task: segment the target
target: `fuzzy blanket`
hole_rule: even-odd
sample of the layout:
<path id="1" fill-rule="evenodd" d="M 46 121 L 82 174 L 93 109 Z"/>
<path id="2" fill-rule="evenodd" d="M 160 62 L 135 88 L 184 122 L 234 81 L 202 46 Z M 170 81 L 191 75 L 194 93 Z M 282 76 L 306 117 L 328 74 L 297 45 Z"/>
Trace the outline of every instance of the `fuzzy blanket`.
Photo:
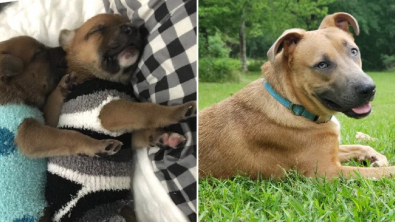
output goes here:
<path id="1" fill-rule="evenodd" d="M 36 222 L 42 214 L 46 203 L 44 196 L 44 190 L 46 181 L 46 177 L 45 173 L 47 164 L 45 159 L 32 159 L 28 158 L 18 151 L 14 144 L 14 139 L 19 125 L 27 118 L 34 118 L 44 122 L 42 114 L 38 109 L 23 105 L 4 105 L 0 107 L 0 191 L 0 222 Z"/>
<path id="2" fill-rule="evenodd" d="M 131 201 L 130 193 L 132 161 L 131 136 L 131 132 L 114 132 L 104 129 L 101 125 L 99 118 L 100 112 L 104 105 L 114 100 L 123 99 L 132 100 L 133 96 L 131 92 L 131 88 L 122 84 L 98 79 L 95 79 L 86 81 L 81 84 L 76 85 L 66 98 L 61 111 L 58 127 L 62 129 L 74 130 L 96 139 L 115 139 L 120 141 L 124 144 L 121 150 L 117 153 L 111 156 L 98 157 L 80 156 L 70 156 L 49 158 L 46 195 L 52 216 L 54 222 L 80 222 L 95 221 L 99 222 L 103 221 L 124 222 L 124 218 L 119 215 L 119 211 Z"/>

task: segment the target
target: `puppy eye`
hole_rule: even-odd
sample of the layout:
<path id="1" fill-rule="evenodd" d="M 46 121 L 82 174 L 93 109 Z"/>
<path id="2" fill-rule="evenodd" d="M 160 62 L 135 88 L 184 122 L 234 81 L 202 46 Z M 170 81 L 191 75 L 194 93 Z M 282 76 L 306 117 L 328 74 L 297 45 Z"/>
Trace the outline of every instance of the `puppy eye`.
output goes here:
<path id="1" fill-rule="evenodd" d="M 351 50 L 351 54 L 354 56 L 358 55 L 358 50 L 356 48 L 352 48 Z"/>
<path id="2" fill-rule="evenodd" d="M 316 67 L 320 69 L 324 69 L 329 67 L 329 64 L 326 62 L 321 62 L 317 64 Z"/>
<path id="3" fill-rule="evenodd" d="M 95 30 L 101 32 L 105 30 L 107 28 L 102 24 L 101 24 L 97 26 L 97 30 Z"/>
<path id="4" fill-rule="evenodd" d="M 101 24 L 97 26 L 94 30 L 87 34 L 90 35 L 91 35 L 95 33 L 101 33 L 107 28 L 103 25 Z"/>

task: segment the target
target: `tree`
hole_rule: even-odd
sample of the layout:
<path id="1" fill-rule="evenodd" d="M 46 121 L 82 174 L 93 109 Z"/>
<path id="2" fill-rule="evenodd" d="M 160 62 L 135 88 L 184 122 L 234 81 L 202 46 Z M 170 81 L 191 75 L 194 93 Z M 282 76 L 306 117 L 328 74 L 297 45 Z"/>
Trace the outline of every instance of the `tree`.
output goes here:
<path id="1" fill-rule="evenodd" d="M 240 59 L 242 63 L 242 70 L 247 71 L 246 39 L 247 33 L 251 33 L 257 30 L 260 26 L 258 21 L 263 18 L 263 11 L 267 4 L 267 0 L 254 0 L 256 1 L 242 0 L 235 1 L 231 0 L 201 0 L 199 7 L 199 31 L 203 33 L 203 36 L 208 37 L 208 35 L 213 35 L 216 30 L 219 30 L 230 38 L 234 39 L 238 37 L 240 50 Z M 245 25 L 248 24 L 254 24 L 254 26 Z"/>
<path id="2" fill-rule="evenodd" d="M 242 62 L 242 70 L 247 71 L 247 48 L 249 40 L 258 39 L 267 42 L 273 43 L 281 33 L 287 29 L 296 27 L 308 29 L 317 28 L 319 24 L 318 19 L 322 19 L 327 13 L 328 9 L 326 6 L 335 0 L 284 0 L 280 1 L 272 0 L 201 0 L 199 7 L 199 30 L 203 35 L 204 39 L 213 34 L 218 30 L 229 43 L 238 42 L 239 48 L 239 57 Z M 258 50 L 267 50 L 267 48 Z"/>

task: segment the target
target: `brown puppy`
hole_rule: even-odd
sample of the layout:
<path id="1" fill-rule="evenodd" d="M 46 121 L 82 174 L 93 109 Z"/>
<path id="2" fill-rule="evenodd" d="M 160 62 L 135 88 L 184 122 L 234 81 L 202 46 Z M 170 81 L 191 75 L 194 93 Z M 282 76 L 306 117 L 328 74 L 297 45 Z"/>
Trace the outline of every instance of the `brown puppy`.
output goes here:
<path id="1" fill-rule="evenodd" d="M 132 162 L 131 147 L 135 148 L 144 147 L 160 142 L 171 145 L 177 145 L 182 141 L 182 137 L 176 133 L 170 134 L 158 128 L 176 123 L 190 116 L 196 111 L 196 101 L 176 106 L 161 106 L 156 104 L 134 102 L 132 88 L 129 82 L 142 48 L 141 38 L 137 29 L 133 27 L 128 18 L 119 15 L 101 14 L 90 19 L 79 28 L 75 30 L 63 30 L 60 35 L 60 42 L 67 54 L 68 69 L 69 73 L 75 73 L 75 85 L 65 100 L 61 109 L 56 109 L 59 113 L 51 119 L 58 123 L 58 127 L 77 130 L 97 138 L 120 138 L 125 145 L 118 153 L 108 158 L 95 158 L 78 156 L 59 158 L 50 158 L 48 162 L 48 178 L 46 195 L 49 206 L 48 216 L 55 221 L 123 221 L 133 221 L 130 215 L 133 210 L 128 207 L 130 189 Z M 58 104 L 59 99 L 60 89 L 50 96 L 55 96 L 54 103 Z M 59 187 L 63 192 L 59 194 Z"/>
<path id="2" fill-rule="evenodd" d="M 371 78 L 362 71 L 360 53 L 349 30 L 349 23 L 353 26 L 355 34 L 359 33 L 358 22 L 348 13 L 336 13 L 325 17 L 318 30 L 310 31 L 299 29 L 291 29 L 284 32 L 268 51 L 269 62 L 261 68 L 266 80 L 257 80 L 229 98 L 199 112 L 199 161 L 200 177 L 210 175 L 219 178 L 231 177 L 240 172 L 244 172 L 256 179 L 260 173 L 266 178 L 284 176 L 283 170 L 296 169 L 305 176 L 324 175 L 329 178 L 336 177 L 343 173 L 347 177 L 353 176 L 355 171 L 366 177 L 376 177 L 389 176 L 395 172 L 395 167 L 365 168 L 344 166 L 340 163 L 352 159 L 363 160 L 368 159 L 377 166 L 387 165 L 386 158 L 368 146 L 355 145 L 339 146 L 339 126 L 333 121 L 328 121 L 332 115 L 341 112 L 353 118 L 363 118 L 371 112 L 370 102 L 375 95 L 375 86 Z M 278 100 L 289 100 L 287 107 Z"/>
<path id="3" fill-rule="evenodd" d="M 61 64 L 65 54 L 61 48 L 48 48 L 31 37 L 23 36 L 10 39 L 0 43 L 0 105 L 13 104 L 23 104 L 42 109 L 44 105 L 46 97 L 55 87 L 64 73 L 66 66 L 58 66 Z M 119 149 L 121 143 L 115 140 L 96 140 L 73 131 L 64 131 L 43 125 L 37 120 L 32 118 L 28 118 L 19 126 L 15 141 L 18 147 L 24 154 L 34 157 L 43 157 L 84 153 L 88 155 L 94 155 L 100 153 L 113 153 L 113 149 Z"/>
<path id="4" fill-rule="evenodd" d="M 0 213 L 2 221 L 25 220 L 22 218 L 31 218 L 36 221 L 46 205 L 44 197 L 44 191 L 46 179 L 47 160 L 42 158 L 28 158 L 24 155 L 36 157 L 42 157 L 78 154 L 94 155 L 99 154 L 113 154 L 123 145 L 117 140 L 96 140 L 75 131 L 61 130 L 44 125 L 44 120 L 42 110 L 47 95 L 55 86 L 64 73 L 65 69 L 64 51 L 60 48 L 48 48 L 31 37 L 23 36 L 0 42 L 0 136 L 1 140 L 0 147 L 0 188 L 4 191 L 0 195 Z M 18 147 L 22 153 L 17 151 Z"/>
<path id="5" fill-rule="evenodd" d="M 125 84 L 129 82 L 132 73 L 135 69 L 137 65 L 136 61 L 142 49 L 142 41 L 137 29 L 132 26 L 128 18 L 117 15 L 100 14 L 90 19 L 79 28 L 73 31 L 67 30 L 63 30 L 60 35 L 60 42 L 62 46 L 67 53 L 67 60 L 70 72 L 76 73 L 76 84 L 89 80 L 97 78 Z M 162 140 L 166 144 L 171 143 L 171 140 L 180 136 L 175 134 L 169 134 L 158 128 L 177 123 L 193 114 L 196 109 L 196 102 L 194 101 L 181 105 L 168 107 L 150 103 L 138 103 L 123 99 L 119 99 L 111 102 L 105 105 L 101 111 L 99 118 L 104 129 L 112 131 L 135 131 L 132 143 L 133 148 L 150 146 Z M 179 138 L 181 142 L 185 139 Z"/>

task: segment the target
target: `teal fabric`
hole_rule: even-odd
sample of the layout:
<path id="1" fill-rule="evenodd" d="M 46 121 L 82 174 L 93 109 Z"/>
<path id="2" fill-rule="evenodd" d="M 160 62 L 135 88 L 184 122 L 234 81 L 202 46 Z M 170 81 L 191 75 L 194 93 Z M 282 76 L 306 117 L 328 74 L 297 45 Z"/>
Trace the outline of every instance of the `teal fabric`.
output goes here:
<path id="1" fill-rule="evenodd" d="M 315 115 L 316 114 L 311 113 L 305 109 L 306 108 L 301 105 L 293 104 L 292 102 L 278 94 L 272 87 L 269 82 L 265 82 L 264 80 L 264 86 L 267 91 L 279 102 L 284 106 L 290 110 L 294 114 L 298 116 L 302 116 L 306 118 L 315 122 L 319 119 L 319 116 Z"/>
<path id="2" fill-rule="evenodd" d="M 14 143 L 14 139 L 19 125 L 27 118 L 35 118 L 44 123 L 43 115 L 38 109 L 23 105 L 5 105 L 0 107 L 0 191 L 0 222 L 34 222 L 38 220 L 47 204 L 46 203 L 44 194 L 46 181 L 46 167 L 47 169 L 46 159 L 34 159 L 28 158 L 19 152 Z"/>

